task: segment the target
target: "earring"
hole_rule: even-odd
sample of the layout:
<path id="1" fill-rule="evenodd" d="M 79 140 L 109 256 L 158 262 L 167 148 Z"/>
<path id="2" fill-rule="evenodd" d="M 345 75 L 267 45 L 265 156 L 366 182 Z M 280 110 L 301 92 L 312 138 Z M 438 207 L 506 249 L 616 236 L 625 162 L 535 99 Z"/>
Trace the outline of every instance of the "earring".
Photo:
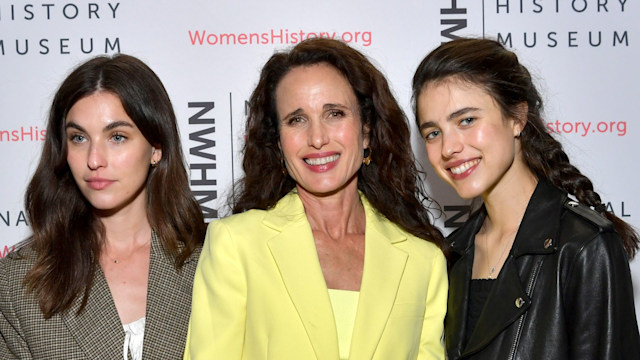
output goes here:
<path id="1" fill-rule="evenodd" d="M 153 160 L 151 164 L 151 167 L 155 168 L 156 167 L 158 162 L 155 160 Z"/>
<path id="2" fill-rule="evenodd" d="M 371 154 L 372 152 L 370 148 L 365 148 L 364 151 L 364 156 L 363 161 L 362 161 L 365 166 L 368 166 L 371 162 Z"/>
<path id="3" fill-rule="evenodd" d="M 286 176 L 288 174 L 287 171 L 284 159 L 284 157 L 281 157 L 281 168 L 282 174 Z"/>

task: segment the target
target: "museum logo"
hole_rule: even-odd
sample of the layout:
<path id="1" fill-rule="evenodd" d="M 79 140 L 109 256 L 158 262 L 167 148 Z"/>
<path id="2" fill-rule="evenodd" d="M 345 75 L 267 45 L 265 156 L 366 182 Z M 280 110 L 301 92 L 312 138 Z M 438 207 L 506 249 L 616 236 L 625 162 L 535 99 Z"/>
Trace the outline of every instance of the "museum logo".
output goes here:
<path id="1" fill-rule="evenodd" d="M 96 25 L 110 23 L 116 20 L 120 14 L 122 6 L 119 2 L 103 2 L 97 1 L 89 3 L 66 3 L 56 4 L 52 3 L 40 4 L 29 3 L 23 4 L 8 4 L 0 3 L 0 24 L 4 28 L 0 38 L 0 56 L 15 55 L 19 56 L 32 55 L 104 54 L 120 52 L 121 44 L 120 39 L 117 35 L 111 36 L 70 36 L 68 32 L 60 30 L 64 24 L 90 21 Z"/>
<path id="2" fill-rule="evenodd" d="M 630 46 L 631 31 L 626 28 L 625 18 L 629 18 L 628 14 L 630 10 L 626 0 L 607 1 L 597 0 L 555 0 L 551 1 L 537 0 L 489 0 L 483 10 L 487 31 L 490 36 L 495 36 L 499 42 L 508 47 L 519 47 L 534 48 L 538 47 L 557 48 L 577 48 L 581 47 L 596 48 L 617 48 Z M 509 29 L 501 28 L 495 29 L 490 26 L 495 23 L 504 24 L 505 17 L 510 17 L 516 25 L 509 25 Z M 610 20 L 613 15 L 623 19 L 614 23 Z"/>
<path id="3" fill-rule="evenodd" d="M 216 121 L 214 117 L 211 117 L 210 113 L 215 107 L 215 101 L 208 101 L 206 102 L 189 102 L 188 107 L 192 114 L 189 118 L 189 139 L 194 145 L 189 147 L 189 153 L 191 156 L 189 163 L 190 175 L 190 184 L 192 191 L 202 210 L 205 220 L 209 220 L 218 218 L 218 210 L 211 205 L 218 199 L 218 180 L 215 175 L 215 171 L 217 167 L 217 157 L 215 152 L 216 146 L 216 141 L 211 138 L 215 135 L 216 129 L 215 125 Z"/>

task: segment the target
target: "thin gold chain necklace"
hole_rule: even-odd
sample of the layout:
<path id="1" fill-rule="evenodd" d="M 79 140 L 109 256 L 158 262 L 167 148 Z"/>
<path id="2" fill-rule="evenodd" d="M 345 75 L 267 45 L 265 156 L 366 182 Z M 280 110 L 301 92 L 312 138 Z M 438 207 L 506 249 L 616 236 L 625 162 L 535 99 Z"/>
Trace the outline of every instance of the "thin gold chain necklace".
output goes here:
<path id="1" fill-rule="evenodd" d="M 485 254 L 489 272 L 488 279 L 495 279 L 494 274 L 496 270 L 498 265 L 502 259 L 506 251 L 507 247 L 512 244 L 514 239 L 510 238 L 517 232 L 517 229 L 508 234 L 508 239 L 505 243 L 499 257 L 495 262 L 493 266 L 491 266 L 489 255 L 489 250 L 487 237 L 487 233 L 486 229 L 483 229 L 483 237 L 485 248 Z"/>

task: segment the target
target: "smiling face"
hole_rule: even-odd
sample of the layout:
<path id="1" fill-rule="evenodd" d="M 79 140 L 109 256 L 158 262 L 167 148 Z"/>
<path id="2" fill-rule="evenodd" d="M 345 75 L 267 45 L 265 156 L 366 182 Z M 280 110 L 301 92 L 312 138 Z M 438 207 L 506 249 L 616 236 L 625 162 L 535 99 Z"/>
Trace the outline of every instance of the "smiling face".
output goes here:
<path id="1" fill-rule="evenodd" d="M 453 187 L 462 198 L 471 198 L 482 195 L 485 199 L 494 189 L 517 185 L 519 177 L 528 175 L 527 168 L 523 161 L 517 137 L 525 122 L 512 119 L 505 119 L 499 107 L 492 97 L 479 86 L 454 79 L 446 79 L 426 85 L 419 94 L 417 101 L 417 110 L 421 134 L 425 141 L 428 158 L 438 175 Z"/>
<path id="2" fill-rule="evenodd" d="M 323 63 L 309 66 L 300 66 L 292 69 L 282 79 L 275 90 L 277 111 L 280 123 L 280 145 L 289 175 L 296 181 L 298 189 L 319 196 L 333 193 L 349 187 L 357 188 L 357 172 L 362 164 L 364 148 L 368 146 L 368 141 L 363 134 L 363 126 L 360 118 L 359 107 L 355 94 L 346 78 L 332 66 Z"/>
<path id="3" fill-rule="evenodd" d="M 151 146 L 125 111 L 118 96 L 107 92 L 98 92 L 78 100 L 71 108 L 66 117 L 67 153 L 67 161 L 75 181 L 83 195 L 96 210 L 111 213 L 133 206 L 145 208 L 145 186 L 150 164 L 154 161 L 160 161 L 162 151 Z"/>

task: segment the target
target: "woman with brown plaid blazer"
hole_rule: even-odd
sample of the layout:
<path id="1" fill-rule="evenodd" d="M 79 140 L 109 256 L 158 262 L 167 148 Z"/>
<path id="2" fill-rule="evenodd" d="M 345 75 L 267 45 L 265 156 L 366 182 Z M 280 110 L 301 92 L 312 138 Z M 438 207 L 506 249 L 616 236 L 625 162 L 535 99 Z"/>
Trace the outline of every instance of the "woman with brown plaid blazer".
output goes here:
<path id="1" fill-rule="evenodd" d="M 193 277 L 205 230 L 202 213 L 189 188 L 175 117 L 168 95 L 156 74 L 139 59 L 125 55 L 95 57 L 76 68 L 64 81 L 55 95 L 48 118 L 47 135 L 39 164 L 26 192 L 25 204 L 33 234 L 0 262 L 0 359 L 177 359 L 182 356 L 187 330 Z"/>

